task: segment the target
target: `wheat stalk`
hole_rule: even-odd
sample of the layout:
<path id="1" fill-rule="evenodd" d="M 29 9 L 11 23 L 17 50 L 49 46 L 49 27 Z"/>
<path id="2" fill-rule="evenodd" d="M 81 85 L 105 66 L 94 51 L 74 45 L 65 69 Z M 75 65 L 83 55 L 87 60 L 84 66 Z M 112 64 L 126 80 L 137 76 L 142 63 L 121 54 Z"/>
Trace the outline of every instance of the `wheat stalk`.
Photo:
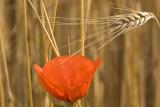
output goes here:
<path id="1" fill-rule="evenodd" d="M 3 38 L 3 32 L 1 31 L 1 27 L 0 30 L 0 47 L 1 45 L 0 50 L 2 55 L 2 59 L 4 67 L 4 73 L 6 81 L 7 90 L 9 99 L 10 100 L 9 105 L 10 107 L 14 107 L 15 99 L 15 98 L 12 91 L 11 86 L 9 75 L 8 67 L 7 62 L 7 57 L 6 56 L 4 43 Z M 1 91 L 3 91 L 2 89 Z"/>
<path id="2" fill-rule="evenodd" d="M 53 41 L 55 47 L 57 52 L 59 52 L 58 49 L 58 48 L 55 38 L 52 28 L 50 20 L 49 19 L 49 15 L 48 17 L 47 11 L 43 2 L 42 0 L 42 8 L 44 9 L 44 13 L 47 19 L 47 22 L 49 26 L 49 30 L 50 30 Z"/>
<path id="3" fill-rule="evenodd" d="M 84 18 L 84 0 L 80 0 L 81 13 L 80 11 L 81 15 L 80 13 L 81 17 L 82 20 L 80 21 L 81 25 L 80 23 L 81 27 L 80 25 L 81 34 L 81 38 L 82 42 L 81 43 L 81 47 L 82 53 L 81 53 L 84 57 L 85 52 L 84 48 L 85 50 L 84 46 L 85 48 L 85 40 L 84 42 L 85 36 L 85 28 L 84 23 L 85 25 Z"/>
<path id="4" fill-rule="evenodd" d="M 32 86 L 31 71 L 30 61 L 30 57 L 29 42 L 29 38 L 28 31 L 27 26 L 28 28 L 27 19 L 27 4 L 26 0 L 24 0 L 24 27 L 25 37 L 25 41 L 26 55 L 26 59 L 27 69 L 26 67 L 27 71 L 28 83 L 29 99 L 29 106 L 32 107 L 33 107 L 33 101 Z"/>
<path id="5" fill-rule="evenodd" d="M 46 36 L 51 44 L 53 49 L 54 49 L 55 52 L 57 56 L 60 56 L 60 54 L 58 50 L 57 51 L 55 44 L 57 44 L 53 42 L 47 30 L 43 24 L 43 23 L 37 11 L 36 10 L 35 6 L 33 4 L 30 0 L 28 0 L 29 3 L 36 15 L 44 31 L 46 35 Z"/>
<path id="6" fill-rule="evenodd" d="M 49 59 L 47 49 L 46 40 L 45 42 L 46 38 L 45 40 L 46 35 L 45 37 L 45 32 L 43 30 L 42 28 L 43 41 L 44 55 L 45 59 L 44 57 L 45 63 L 47 63 Z M 45 11 L 43 7 L 43 1 L 41 0 L 40 3 L 40 12 L 42 17 L 41 18 L 43 24 L 45 27 L 45 12 L 43 11 Z M 44 106 L 46 107 L 49 107 L 50 105 L 48 93 L 46 93 L 45 96 L 44 100 L 45 98 L 44 102 Z"/>
<path id="7" fill-rule="evenodd" d="M 3 64 L 0 62 L 0 69 L 1 67 L 0 71 L 0 97 L 1 107 L 5 107 L 5 101 L 4 88 L 3 84 L 2 71 L 2 66 L 1 65 Z M 1 57 L 2 55 L 0 53 L 0 61 L 2 60 Z M 0 45 L 1 47 L 1 43 Z M 1 39 L 1 38 L 0 37 L 0 39 Z"/>

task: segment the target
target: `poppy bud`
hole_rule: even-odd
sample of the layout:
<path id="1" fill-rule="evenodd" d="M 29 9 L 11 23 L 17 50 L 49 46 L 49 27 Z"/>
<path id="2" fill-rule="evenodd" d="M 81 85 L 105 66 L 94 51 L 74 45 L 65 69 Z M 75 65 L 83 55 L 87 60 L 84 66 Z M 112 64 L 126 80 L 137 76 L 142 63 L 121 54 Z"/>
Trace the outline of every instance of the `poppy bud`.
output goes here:
<path id="1" fill-rule="evenodd" d="M 77 100 L 85 95 L 90 85 L 93 75 L 100 64 L 100 59 L 98 59 L 95 61 L 93 61 L 83 56 L 77 55 L 73 56 L 61 56 L 53 59 L 49 61 L 45 64 L 43 68 L 41 68 L 36 64 L 35 63 L 34 68 L 38 75 L 39 80 L 42 86 L 52 95 L 58 99 L 68 101 L 73 102 Z"/>

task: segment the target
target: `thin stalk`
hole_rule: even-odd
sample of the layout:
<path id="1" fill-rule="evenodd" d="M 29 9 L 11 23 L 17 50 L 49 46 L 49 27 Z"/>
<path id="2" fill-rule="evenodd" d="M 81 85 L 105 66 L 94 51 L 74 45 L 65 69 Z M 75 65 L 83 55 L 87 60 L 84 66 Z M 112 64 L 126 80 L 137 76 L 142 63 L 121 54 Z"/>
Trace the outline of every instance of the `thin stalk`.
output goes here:
<path id="1" fill-rule="evenodd" d="M 80 13 L 81 19 L 80 23 L 81 37 L 82 43 L 81 41 L 81 46 L 80 46 L 82 50 L 81 53 L 84 57 L 85 53 L 85 47 L 84 49 L 85 45 L 85 27 L 84 23 L 85 25 L 84 16 L 84 0 L 79 1 L 81 2 L 80 5 L 80 10 L 81 8 Z M 76 105 L 75 107 L 77 107 Z M 82 99 L 81 98 L 81 100 L 82 100 Z M 77 102 L 78 104 L 78 101 Z M 75 101 L 75 103 L 76 103 L 76 102 Z M 80 104 L 81 106 L 81 103 Z M 73 105 L 73 107 L 74 107 L 74 106 Z"/>
<path id="2" fill-rule="evenodd" d="M 44 13 L 47 19 L 47 22 L 49 26 L 49 30 L 50 30 L 53 41 L 54 45 L 55 45 L 56 51 L 60 52 L 58 50 L 58 48 L 54 34 L 52 28 L 51 23 L 48 16 L 44 3 L 42 1 L 42 5 L 44 12 Z"/>
<path id="3" fill-rule="evenodd" d="M 71 48 L 70 41 L 70 37 L 68 35 L 68 53 L 70 56 L 71 52 Z"/>
<path id="4" fill-rule="evenodd" d="M 81 104 L 77 101 L 73 103 L 72 102 L 72 107 L 81 107 Z"/>
<path id="5" fill-rule="evenodd" d="M 54 5 L 55 3 L 54 8 L 55 6 L 53 13 L 54 19 L 53 17 L 53 22 L 57 21 L 56 20 L 56 17 L 55 19 L 57 12 L 59 0 L 55 0 L 55 1 Z M 52 29 L 53 27 L 53 32 L 54 30 L 55 25 L 54 23 Z"/>
<path id="6" fill-rule="evenodd" d="M 3 83 L 2 74 L 2 70 L 1 68 L 0 71 L 0 96 L 1 94 L 0 98 L 1 102 L 1 107 L 5 107 L 5 99 L 4 90 Z M 1 54 L 0 57 L 1 58 Z M 1 65 L 0 66 L 2 68 Z M 0 59 L 0 60 L 1 60 L 2 59 Z"/>
<path id="7" fill-rule="evenodd" d="M 54 50 L 57 56 L 60 56 L 60 53 L 57 51 L 55 46 L 47 30 L 43 24 L 41 19 L 35 8 L 33 4 L 30 0 L 28 0 L 28 1 L 36 15 L 43 29 L 46 34 L 46 35 L 52 46 L 52 47 Z"/>
<path id="8" fill-rule="evenodd" d="M 81 25 L 80 28 L 81 26 L 81 38 L 82 40 L 81 45 L 82 53 L 80 54 L 84 55 L 85 53 L 84 44 L 85 46 L 85 40 L 84 42 L 85 38 L 85 29 L 84 22 L 85 24 L 84 17 L 84 0 L 79 1 L 82 3 L 80 3 L 81 9 L 80 7 L 81 11 L 80 14 L 81 12 L 80 16 L 81 14 L 81 19 L 83 20 L 80 21 Z"/>
<path id="9" fill-rule="evenodd" d="M 54 34 L 54 31 L 55 23 L 50 23 L 52 22 L 48 19 L 50 19 L 50 16 L 49 18 L 46 10 L 45 7 L 45 5 L 42 7 L 44 7 L 45 13 L 45 18 L 47 19 L 47 23 L 48 23 L 51 34 L 53 42 L 54 42 L 55 46 L 56 49 L 59 54 L 60 57 L 60 52 L 57 45 Z M 58 6 L 58 2 L 60 1 L 56 0 L 54 2 L 54 7 L 53 5 L 54 9 L 53 7 L 53 12 L 52 12 L 54 17 L 53 20 L 55 22 L 56 18 L 55 18 Z M 48 50 L 46 51 L 50 54 L 48 55 L 51 56 L 51 50 L 50 46 L 48 46 Z M 51 58 L 50 56 L 49 59 Z M 51 26 L 51 24 L 52 24 L 52 25 Z"/>
<path id="10" fill-rule="evenodd" d="M 47 49 L 47 44 L 45 40 L 47 40 L 45 38 L 46 36 L 44 31 L 42 29 L 43 41 L 44 52 L 45 58 L 45 62 L 48 62 L 48 58 Z M 45 27 L 45 19 L 44 10 L 42 4 L 43 6 L 43 1 L 41 0 L 40 3 L 40 7 L 41 17 L 42 23 Z"/>
<path id="11" fill-rule="evenodd" d="M 8 67 L 7 62 L 6 55 L 4 47 L 3 43 L 4 45 L 2 38 L 3 40 L 2 34 L 3 36 L 1 29 L 0 32 L 0 40 L 1 46 L 0 44 L 1 48 L 0 47 L 2 54 L 2 59 L 4 66 L 4 72 L 6 81 L 8 96 L 9 94 L 9 101 L 10 99 L 9 105 L 10 107 L 14 107 L 14 103 L 15 99 L 13 95 L 11 87 L 10 82 L 8 71 Z"/>
<path id="12" fill-rule="evenodd" d="M 44 57 L 45 63 L 47 63 L 49 58 L 48 57 L 47 48 L 46 37 L 45 39 L 46 36 L 44 30 L 43 32 L 43 28 L 42 31 L 43 43 L 44 53 Z M 42 4 L 43 6 L 43 1 L 42 0 L 40 1 L 40 5 L 41 19 L 44 26 L 45 26 L 45 19 L 44 10 Z M 48 93 L 45 93 L 45 99 L 44 97 L 45 101 L 44 99 L 44 105 L 45 107 L 49 107 L 50 106 Z"/>
<path id="13" fill-rule="evenodd" d="M 28 24 L 27 26 L 27 7 L 26 0 L 24 0 L 24 25 L 25 39 L 26 54 L 26 58 L 27 70 L 28 83 L 29 97 L 29 106 L 32 107 L 33 107 L 33 101 L 32 90 L 32 86 L 31 73 L 30 60 L 30 56 L 29 52 L 30 54 L 29 47 L 29 37 L 27 29 Z"/>
<path id="14" fill-rule="evenodd" d="M 82 107 L 82 102 L 81 101 L 83 100 L 78 100 L 77 103 L 77 107 Z"/>
<path id="15" fill-rule="evenodd" d="M 52 35 L 52 38 L 55 44 L 55 48 L 56 48 L 59 55 L 57 56 L 60 56 L 60 52 L 59 52 L 57 44 L 55 38 L 54 34 L 54 30 L 55 24 L 52 24 L 52 29 L 51 29 L 52 33 L 51 31 Z M 58 5 L 59 0 L 54 0 L 55 5 L 53 6 L 55 7 L 54 10 L 54 17 L 56 16 Z M 49 100 L 51 101 L 51 107 L 53 107 L 54 103 L 53 100 Z M 49 22 L 49 17 L 48 20 L 49 23 L 48 24 L 50 25 L 50 29 L 51 27 L 50 23 L 51 25 L 51 22 Z M 49 51 L 50 53 L 52 52 L 50 51 Z M 46 13 L 46 15 L 47 15 L 47 14 Z M 54 19 L 54 20 L 55 20 L 56 19 Z M 51 55 L 50 54 L 50 56 L 51 56 Z"/>
<path id="16" fill-rule="evenodd" d="M 90 13 L 91 3 L 92 5 L 92 0 L 88 0 L 87 2 L 87 6 L 86 19 L 88 19 L 89 19 Z M 88 21 L 86 20 L 85 23 L 85 33 L 87 29 L 87 25 Z"/>

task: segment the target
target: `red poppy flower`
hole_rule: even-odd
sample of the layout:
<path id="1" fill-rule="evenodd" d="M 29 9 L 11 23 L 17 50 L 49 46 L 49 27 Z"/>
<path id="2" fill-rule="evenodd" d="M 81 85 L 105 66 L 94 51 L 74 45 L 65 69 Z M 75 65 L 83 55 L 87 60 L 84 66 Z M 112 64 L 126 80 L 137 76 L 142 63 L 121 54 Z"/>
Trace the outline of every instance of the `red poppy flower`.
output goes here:
<path id="1" fill-rule="evenodd" d="M 41 68 L 36 64 L 35 63 L 34 68 L 38 75 L 39 80 L 42 86 L 52 95 L 59 99 L 67 101 L 73 102 L 77 100 L 85 95 L 90 85 L 93 75 L 97 68 L 100 64 L 100 59 L 98 59 L 95 61 L 93 61 L 83 56 L 77 55 L 73 56 L 61 56 L 53 59 L 46 63 L 43 68 Z"/>

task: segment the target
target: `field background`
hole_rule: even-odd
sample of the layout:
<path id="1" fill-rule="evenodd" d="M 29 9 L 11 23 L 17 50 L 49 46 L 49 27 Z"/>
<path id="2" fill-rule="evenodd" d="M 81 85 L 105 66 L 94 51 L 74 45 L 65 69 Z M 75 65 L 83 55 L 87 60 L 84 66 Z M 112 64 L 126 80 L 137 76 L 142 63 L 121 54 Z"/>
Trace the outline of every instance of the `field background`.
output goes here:
<path id="1" fill-rule="evenodd" d="M 93 46 L 86 49 L 85 54 L 92 59 L 99 57 L 103 60 L 103 63 L 95 76 L 87 95 L 83 100 L 85 105 L 90 104 L 90 107 L 160 107 L 160 31 L 156 22 L 152 20 L 140 28 L 135 31 L 130 32 L 120 36 L 102 49 L 95 52 L 96 46 Z M 33 69 L 33 64 L 36 63 L 43 65 L 47 59 L 46 55 L 48 56 L 49 51 L 48 47 L 49 43 L 45 36 L 44 32 L 35 14 L 29 4 L 27 4 L 27 16 L 24 15 L 24 0 L 0 0 L 0 73 L 0 107 L 51 107 L 51 102 L 56 103 L 64 103 L 48 96 L 40 86 L 38 82 L 37 76 Z M 153 12 L 160 21 L 160 0 L 84 0 L 84 6 L 83 4 L 84 13 L 82 13 L 85 18 L 93 18 L 106 17 L 118 14 L 123 14 L 127 11 L 115 9 L 111 7 L 118 7 L 122 8 L 128 7 L 134 10 L 141 11 Z M 56 16 L 79 18 L 81 17 L 81 0 L 44 0 L 49 18 Z M 54 34 L 56 38 L 58 46 L 65 46 L 68 36 L 73 40 L 79 38 L 81 34 L 80 26 L 54 26 L 53 23 Z M 40 0 L 32 0 L 36 9 L 41 16 L 43 16 L 43 11 Z M 87 27 L 87 32 L 98 31 L 99 25 L 93 24 L 92 28 Z M 71 52 L 78 49 L 78 45 L 74 45 L 71 49 Z M 60 51 L 62 55 L 68 54 L 66 49 Z M 55 21 L 51 18 L 51 22 Z M 50 56 L 54 57 L 54 53 Z M 46 28 L 49 29 L 49 28 L 46 24 Z M 28 32 L 24 29 L 27 28 Z"/>

